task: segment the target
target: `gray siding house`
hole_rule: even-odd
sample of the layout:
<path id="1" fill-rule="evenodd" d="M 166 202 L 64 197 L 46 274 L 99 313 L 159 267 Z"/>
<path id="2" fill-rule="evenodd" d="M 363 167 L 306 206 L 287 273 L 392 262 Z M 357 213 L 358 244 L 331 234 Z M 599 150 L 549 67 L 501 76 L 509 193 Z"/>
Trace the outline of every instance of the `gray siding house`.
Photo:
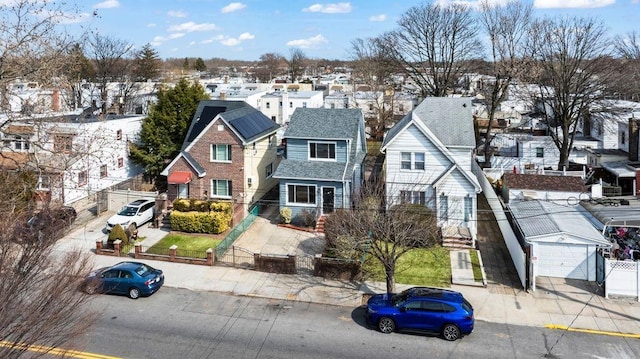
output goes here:
<path id="1" fill-rule="evenodd" d="M 293 221 L 300 221 L 303 215 L 312 215 L 316 218 L 322 215 L 332 213 L 335 209 L 350 207 L 352 193 L 359 190 L 363 175 L 362 163 L 366 154 L 366 145 L 363 112 L 359 109 L 297 108 L 293 114 L 283 137 L 285 148 L 284 157 L 273 176 L 279 180 L 280 209 L 287 207 L 291 209 Z"/>

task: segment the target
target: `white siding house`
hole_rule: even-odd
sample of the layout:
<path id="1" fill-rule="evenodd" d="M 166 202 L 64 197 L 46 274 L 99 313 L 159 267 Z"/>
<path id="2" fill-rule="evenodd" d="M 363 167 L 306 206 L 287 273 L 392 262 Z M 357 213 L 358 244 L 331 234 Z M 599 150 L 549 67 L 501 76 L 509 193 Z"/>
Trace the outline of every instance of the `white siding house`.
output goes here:
<path id="1" fill-rule="evenodd" d="M 124 116 L 86 117 L 74 114 L 25 119 L 12 122 L 3 135 L 2 151 L 15 151 L 17 138 L 7 133 L 18 127 L 22 129 L 20 150 L 26 154 L 26 161 L 23 165 L 39 174 L 38 188 L 43 198 L 68 205 L 88 197 L 99 191 L 126 180 L 140 173 L 142 169 L 135 165 L 128 158 L 128 142 L 137 142 L 143 116 Z"/>
<path id="2" fill-rule="evenodd" d="M 386 156 L 384 167 L 386 191 L 389 205 L 401 203 L 413 203 L 425 205 L 433 210 L 445 237 L 450 233 L 456 233 L 462 237 L 471 240 L 470 244 L 474 245 L 477 229 L 476 223 L 477 195 L 481 190 L 477 180 L 471 171 L 472 152 L 475 145 L 473 126 L 471 98 L 427 98 L 411 113 L 406 116 L 391 129 L 385 137 L 381 150 Z"/>

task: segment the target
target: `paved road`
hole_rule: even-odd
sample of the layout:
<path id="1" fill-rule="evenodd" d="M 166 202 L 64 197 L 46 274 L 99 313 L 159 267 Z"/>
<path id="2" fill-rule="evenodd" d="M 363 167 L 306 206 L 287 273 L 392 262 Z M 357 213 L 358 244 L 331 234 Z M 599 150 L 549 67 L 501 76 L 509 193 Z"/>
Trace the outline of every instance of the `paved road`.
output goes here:
<path id="1" fill-rule="evenodd" d="M 422 357 L 437 358 L 622 358 L 640 358 L 640 341 L 608 336 L 601 336 L 503 324 L 494 324 L 478 321 L 475 332 L 459 341 L 451 343 L 437 337 L 402 334 L 385 335 L 367 327 L 364 321 L 364 309 L 235 296 L 170 288 L 163 288 L 153 296 L 134 301 L 124 297 L 104 295 L 95 297 L 91 304 L 96 309 L 102 311 L 102 315 L 91 332 L 81 339 L 78 349 L 123 358 L 412 358 Z"/>

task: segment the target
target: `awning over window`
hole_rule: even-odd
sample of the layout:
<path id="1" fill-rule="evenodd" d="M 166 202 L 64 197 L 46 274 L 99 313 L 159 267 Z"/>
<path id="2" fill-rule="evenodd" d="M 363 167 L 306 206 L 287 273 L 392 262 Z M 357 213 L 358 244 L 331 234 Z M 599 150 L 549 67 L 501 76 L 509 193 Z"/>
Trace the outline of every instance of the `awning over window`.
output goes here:
<path id="1" fill-rule="evenodd" d="M 175 171 L 168 176 L 168 183 L 171 184 L 186 184 L 190 182 L 192 178 L 192 174 L 191 172 L 183 171 Z"/>

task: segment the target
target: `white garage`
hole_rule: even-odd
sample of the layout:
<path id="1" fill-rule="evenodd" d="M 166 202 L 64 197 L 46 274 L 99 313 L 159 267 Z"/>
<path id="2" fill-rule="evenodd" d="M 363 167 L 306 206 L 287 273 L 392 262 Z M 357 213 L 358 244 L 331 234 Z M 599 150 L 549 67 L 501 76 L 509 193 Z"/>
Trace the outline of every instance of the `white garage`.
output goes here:
<path id="1" fill-rule="evenodd" d="M 517 226 L 517 230 L 531 250 L 530 263 L 530 280 L 531 286 L 535 291 L 535 277 L 544 276 L 594 281 L 596 277 L 596 250 L 600 247 L 611 247 L 610 243 L 593 225 L 582 213 L 579 206 L 570 206 L 535 200 L 528 201 L 513 201 L 509 205 Z"/>
<path id="2" fill-rule="evenodd" d="M 534 247 L 537 260 L 538 276 L 544 276 L 576 279 L 589 280 L 589 267 L 588 262 L 590 258 L 589 251 L 589 246 L 580 244 L 544 243 L 539 243 Z"/>

